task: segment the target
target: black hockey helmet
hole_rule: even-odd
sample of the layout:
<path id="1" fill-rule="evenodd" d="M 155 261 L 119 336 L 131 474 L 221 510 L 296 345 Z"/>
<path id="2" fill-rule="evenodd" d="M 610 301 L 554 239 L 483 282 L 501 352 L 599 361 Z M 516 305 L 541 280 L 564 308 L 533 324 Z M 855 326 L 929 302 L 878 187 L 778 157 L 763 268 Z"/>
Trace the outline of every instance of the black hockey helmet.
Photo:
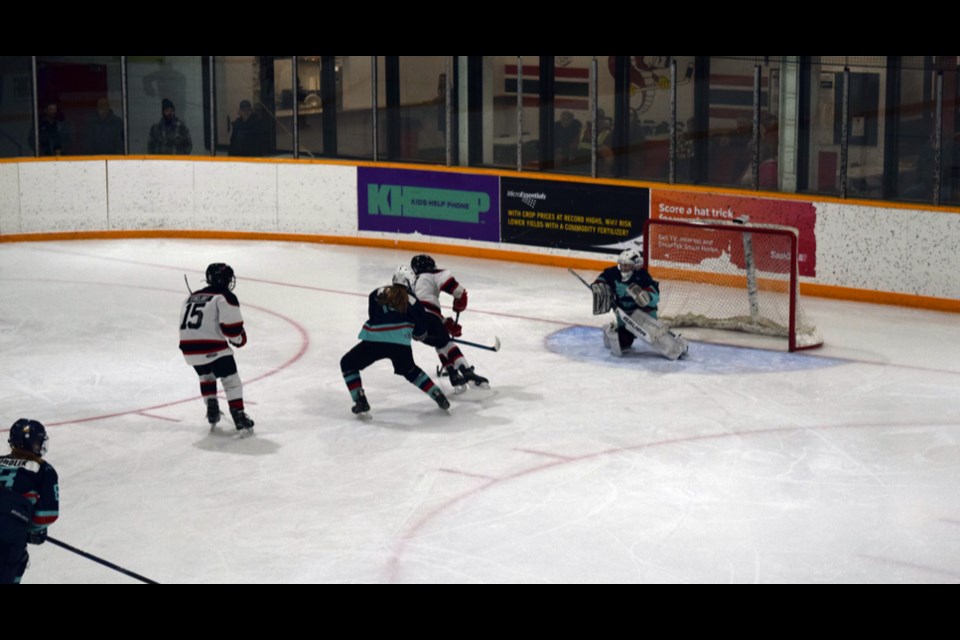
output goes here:
<path id="1" fill-rule="evenodd" d="M 33 420 L 21 418 L 10 427 L 8 441 L 10 447 L 31 452 L 38 456 L 42 456 L 46 452 L 47 448 L 46 444 L 48 439 L 45 427 L 40 422 Z"/>
<path id="2" fill-rule="evenodd" d="M 224 263 L 213 263 L 208 266 L 206 272 L 206 282 L 210 285 L 215 287 L 222 288 L 232 291 L 235 285 L 235 277 L 233 269 L 228 265 Z"/>
<path id="3" fill-rule="evenodd" d="M 411 261 L 411 267 L 416 275 L 419 275 L 424 272 L 433 270 L 437 267 L 434 260 L 431 256 L 424 254 L 419 254 L 421 255 L 414 256 Z"/>

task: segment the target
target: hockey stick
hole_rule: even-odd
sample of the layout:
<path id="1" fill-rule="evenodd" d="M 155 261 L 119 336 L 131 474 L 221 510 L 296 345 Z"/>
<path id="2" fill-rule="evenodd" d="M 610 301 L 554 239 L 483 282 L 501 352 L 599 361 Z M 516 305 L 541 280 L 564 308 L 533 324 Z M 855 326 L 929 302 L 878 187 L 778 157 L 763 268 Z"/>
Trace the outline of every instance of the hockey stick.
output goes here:
<path id="1" fill-rule="evenodd" d="M 52 537 L 48 536 L 46 540 L 55 545 L 61 547 L 93 561 L 127 575 L 148 584 L 161 584 L 153 580 L 147 578 L 89 553 L 76 548 L 70 545 L 60 541 Z"/>
<path id="2" fill-rule="evenodd" d="M 590 284 L 585 281 L 580 275 L 571 268 L 568 268 L 568 271 L 578 279 L 589 289 L 591 289 L 591 288 Z"/>
<path id="3" fill-rule="evenodd" d="M 495 336 L 495 344 L 492 346 L 485 345 L 478 343 L 464 340 L 457 338 L 451 338 L 452 342 L 495 352 L 499 351 L 501 344 L 499 338 Z"/>
<path id="4" fill-rule="evenodd" d="M 193 294 L 193 292 L 189 284 L 186 274 L 184 274 L 184 280 L 187 288 L 191 295 Z"/>

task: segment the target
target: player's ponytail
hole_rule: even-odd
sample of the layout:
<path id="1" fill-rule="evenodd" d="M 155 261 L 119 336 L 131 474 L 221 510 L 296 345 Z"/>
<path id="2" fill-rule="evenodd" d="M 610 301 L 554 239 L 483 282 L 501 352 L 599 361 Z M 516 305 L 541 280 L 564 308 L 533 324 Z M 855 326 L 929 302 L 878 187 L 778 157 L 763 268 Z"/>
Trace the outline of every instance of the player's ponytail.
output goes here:
<path id="1" fill-rule="evenodd" d="M 406 313 L 409 306 L 409 292 L 405 286 L 395 284 L 385 288 L 377 298 L 377 303 L 387 305 L 401 313 Z"/>

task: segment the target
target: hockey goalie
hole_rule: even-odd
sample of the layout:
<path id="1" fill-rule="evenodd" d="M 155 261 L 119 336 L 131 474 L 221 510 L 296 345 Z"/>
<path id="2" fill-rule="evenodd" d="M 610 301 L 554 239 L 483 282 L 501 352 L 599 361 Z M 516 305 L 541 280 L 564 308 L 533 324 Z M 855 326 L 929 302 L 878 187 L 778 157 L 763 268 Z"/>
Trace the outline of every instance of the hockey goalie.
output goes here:
<path id="1" fill-rule="evenodd" d="M 675 360 L 688 354 L 688 345 L 686 340 L 670 332 L 668 328 L 657 320 L 657 307 L 659 300 L 659 285 L 643 266 L 643 255 L 638 249 L 627 249 L 619 255 L 617 265 L 604 269 L 590 286 L 593 296 L 593 315 L 600 315 L 613 310 L 616 319 L 603 328 L 603 343 L 614 355 L 622 356 L 624 350 L 630 348 L 637 337 L 650 344 L 652 348 L 668 359 Z"/>

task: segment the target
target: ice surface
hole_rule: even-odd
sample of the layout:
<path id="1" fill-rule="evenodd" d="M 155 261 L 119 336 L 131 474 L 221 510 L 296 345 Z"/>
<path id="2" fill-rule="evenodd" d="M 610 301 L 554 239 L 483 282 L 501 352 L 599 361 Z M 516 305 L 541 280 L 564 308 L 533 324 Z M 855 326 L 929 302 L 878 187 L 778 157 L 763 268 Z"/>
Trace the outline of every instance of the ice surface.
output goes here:
<path id="1" fill-rule="evenodd" d="M 19 417 L 39 418 L 52 436 L 47 458 L 61 474 L 62 515 L 50 535 L 162 583 L 345 582 L 693 582 L 960 582 L 960 319 L 953 314 L 807 298 L 804 306 L 825 337 L 823 349 L 795 354 L 783 353 L 781 343 L 732 336 L 721 344 L 692 341 L 689 359 L 669 363 L 639 346 L 620 360 L 605 352 L 588 291 L 564 269 L 435 255 L 470 291 L 470 306 L 461 316 L 465 340 L 504 344 L 498 353 L 462 347 L 493 389 L 455 395 L 449 416 L 382 362 L 363 372 L 373 419 L 357 420 L 339 370 L 339 358 L 354 345 L 366 312 L 366 295 L 413 255 L 409 252 L 296 243 L 156 239 L 0 244 L 0 418 L 3 430 Z M 184 273 L 196 289 L 209 262 L 232 264 L 250 343 L 236 354 L 248 411 L 257 423 L 255 437 L 239 441 L 227 416 L 218 433 L 209 433 L 195 375 L 177 350 L 180 303 L 186 294 Z M 50 544 L 33 548 L 24 583 L 130 583 L 133 579 Z M 433 376 L 438 361 L 432 349 L 415 343 L 416 361 Z"/>

